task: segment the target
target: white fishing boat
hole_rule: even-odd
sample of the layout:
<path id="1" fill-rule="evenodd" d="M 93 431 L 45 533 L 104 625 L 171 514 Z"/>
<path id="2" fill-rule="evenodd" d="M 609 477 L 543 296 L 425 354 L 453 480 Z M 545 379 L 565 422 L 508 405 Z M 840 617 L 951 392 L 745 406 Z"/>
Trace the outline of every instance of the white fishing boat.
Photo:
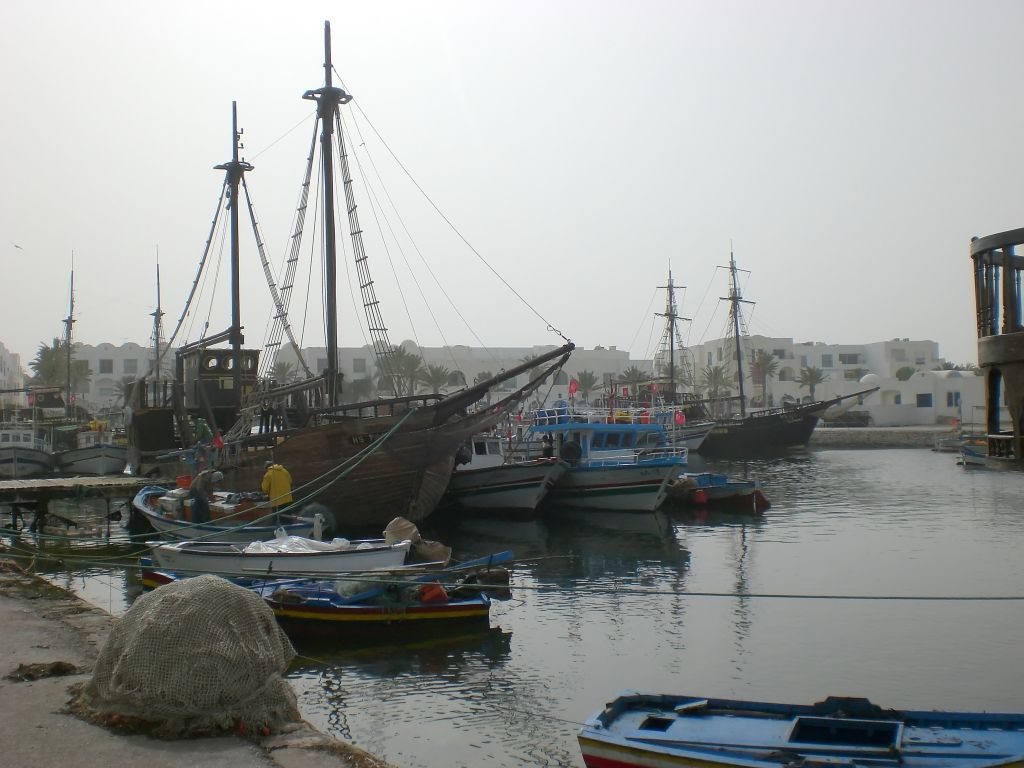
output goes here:
<path id="1" fill-rule="evenodd" d="M 35 436 L 33 427 L 28 423 L 0 426 L 0 478 L 16 479 L 50 473 L 54 466 L 54 458 L 43 439 Z"/>
<path id="2" fill-rule="evenodd" d="M 99 429 L 83 429 L 76 434 L 77 447 L 57 452 L 55 458 L 58 471 L 69 474 L 112 475 L 121 473 L 125 468 L 127 457 L 127 445 L 115 443 L 112 433 Z"/>
<path id="3" fill-rule="evenodd" d="M 210 573 L 233 576 L 282 575 L 305 577 L 323 577 L 336 573 L 395 568 L 403 565 L 412 544 L 411 540 L 391 543 L 384 539 L 360 540 L 335 539 L 324 541 L 295 536 L 278 536 L 272 539 L 245 544 L 220 541 L 184 541 L 152 544 L 151 557 L 157 567 L 185 574 Z"/>
<path id="4" fill-rule="evenodd" d="M 554 457 L 511 463 L 505 461 L 507 439 L 496 434 L 474 436 L 468 445 L 469 461 L 456 466 L 449 483 L 443 503 L 456 505 L 470 513 L 502 516 L 511 519 L 529 520 L 535 517 L 538 508 L 549 492 L 568 469 L 568 465 Z"/>
<path id="5" fill-rule="evenodd" d="M 272 509 L 265 504 L 256 503 L 240 494 L 213 492 L 214 501 L 210 503 L 211 521 L 202 523 L 193 523 L 189 518 L 188 490 L 184 489 L 171 489 L 155 486 L 144 486 L 133 499 L 132 508 L 147 520 L 156 532 L 165 538 L 243 543 L 274 539 L 281 529 L 285 535 L 311 537 L 318 521 L 314 518 L 289 518 L 287 522 L 276 524 Z"/>

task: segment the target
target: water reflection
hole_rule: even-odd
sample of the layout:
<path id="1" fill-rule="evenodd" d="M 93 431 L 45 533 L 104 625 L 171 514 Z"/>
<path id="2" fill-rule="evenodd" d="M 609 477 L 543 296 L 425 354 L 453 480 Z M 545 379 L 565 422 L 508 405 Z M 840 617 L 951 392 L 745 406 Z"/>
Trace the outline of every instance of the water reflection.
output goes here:
<path id="1" fill-rule="evenodd" d="M 513 599 L 492 606 L 490 629 L 481 635 L 461 636 L 357 648 L 303 648 L 291 674 L 304 714 L 317 725 L 408 768 L 462 765 L 502 768 L 531 764 L 581 766 L 573 726 L 623 688 L 800 702 L 836 695 L 864 695 L 886 706 L 1019 710 L 1024 671 L 1018 661 L 1024 614 L 1021 602 L 765 599 L 763 593 L 887 596 L 1024 595 L 1024 559 L 1019 556 L 1024 530 L 1024 473 L 964 472 L 949 454 L 905 450 L 807 451 L 776 459 L 705 462 L 703 469 L 759 479 L 773 505 L 762 518 L 699 511 L 646 515 L 563 511 L 529 523 L 492 520 L 432 521 L 420 526 L 424 536 L 450 544 L 460 560 L 511 548 Z M 131 569 L 102 565 L 134 549 L 115 524 L 93 553 L 83 544 L 24 544 L 50 577 L 70 584 L 106 609 L 123 609 L 135 588 Z"/>

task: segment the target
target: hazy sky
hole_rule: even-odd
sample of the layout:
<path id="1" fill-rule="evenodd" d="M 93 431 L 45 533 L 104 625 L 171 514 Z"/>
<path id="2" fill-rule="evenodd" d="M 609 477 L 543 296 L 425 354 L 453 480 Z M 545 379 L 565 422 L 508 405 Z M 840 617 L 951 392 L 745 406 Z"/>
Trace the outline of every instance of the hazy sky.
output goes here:
<path id="1" fill-rule="evenodd" d="M 935 339 L 947 360 L 976 360 L 969 238 L 1024 226 L 1016 163 L 1024 137 L 1019 40 L 1024 3 L 1011 2 L 710 2 L 180 2 L 41 2 L 0 4 L 1 125 L 0 253 L 6 278 L 0 308 L 0 341 L 30 362 L 39 345 L 62 333 L 73 252 L 78 342 L 148 342 L 156 299 L 155 266 L 159 252 L 165 324 L 174 327 L 210 228 L 223 175 L 211 167 L 230 158 L 230 102 L 237 99 L 253 198 L 274 270 L 284 259 L 312 129 L 313 106 L 300 95 L 323 84 L 323 21 L 332 21 L 334 66 L 355 98 L 345 118 L 362 129 L 352 167 L 383 179 L 376 200 L 391 196 L 403 218 L 386 221 L 368 198 L 358 200 L 377 292 L 393 341 L 503 346 L 560 342 L 438 219 L 369 129 L 368 119 L 423 189 L 481 255 L 534 309 L 580 346 L 615 345 L 639 358 L 651 355 L 669 265 L 685 292 L 679 295 L 692 344 L 719 337 L 730 241 L 744 274 L 750 332 L 805 341 L 859 344 L 899 337 Z M 246 345 L 262 345 L 270 303 L 251 237 L 243 239 Z M 318 307 L 302 324 L 299 295 L 321 290 L 306 266 L 292 305 L 306 344 L 322 343 Z M 416 243 L 382 247 L 377 232 L 403 223 Z M 364 344 L 353 320 L 343 313 L 340 344 Z M 226 328 L 224 290 L 211 314 L 211 330 Z M 339 302 L 348 304 L 347 270 L 340 266 Z M 424 263 L 444 286 L 457 312 L 438 290 Z"/>

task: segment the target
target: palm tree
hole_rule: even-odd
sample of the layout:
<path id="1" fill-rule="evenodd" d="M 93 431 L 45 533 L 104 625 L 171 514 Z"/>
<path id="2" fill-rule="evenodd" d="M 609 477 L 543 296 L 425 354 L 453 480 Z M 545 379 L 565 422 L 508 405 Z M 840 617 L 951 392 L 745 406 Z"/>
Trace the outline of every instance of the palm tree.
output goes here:
<path id="1" fill-rule="evenodd" d="M 718 399 L 728 392 L 730 387 L 732 378 L 725 365 L 709 365 L 702 370 L 703 388 L 707 391 L 709 399 Z"/>
<path id="2" fill-rule="evenodd" d="M 66 388 L 68 384 L 67 344 L 59 338 L 54 338 L 51 347 L 40 343 L 36 358 L 28 364 L 34 373 L 31 383 L 36 386 L 42 386 Z M 71 369 L 71 391 L 81 391 L 86 387 L 93 372 L 89 369 L 87 360 L 72 360 Z M 72 347 L 72 359 L 74 356 L 74 347 Z"/>
<path id="3" fill-rule="evenodd" d="M 271 377 L 275 382 L 277 386 L 284 386 L 293 382 L 297 379 L 296 368 L 292 363 L 286 362 L 276 362 L 272 370 Z"/>
<path id="4" fill-rule="evenodd" d="M 816 386 L 828 380 L 830 376 L 819 368 L 812 366 L 806 366 L 801 369 L 798 381 L 800 388 L 807 387 L 812 401 L 815 399 L 815 390 Z"/>
<path id="5" fill-rule="evenodd" d="M 630 394 L 638 394 L 641 385 L 649 382 L 651 378 L 650 373 L 641 369 L 636 366 L 630 366 L 619 375 L 618 382 L 629 387 Z"/>
<path id="6" fill-rule="evenodd" d="M 348 403 L 367 401 L 372 397 L 374 385 L 372 378 L 352 379 L 344 389 L 343 400 Z"/>
<path id="7" fill-rule="evenodd" d="M 578 371 L 578 373 L 575 378 L 577 382 L 579 391 L 584 401 L 588 402 L 590 393 L 597 389 L 600 383 L 598 376 L 593 372 L 588 370 Z"/>
<path id="8" fill-rule="evenodd" d="M 423 361 L 420 355 L 407 351 L 404 347 L 394 346 L 385 366 L 381 366 L 378 360 L 378 389 L 385 391 L 393 391 L 397 396 L 414 395 L 417 383 L 422 379 L 421 372 L 423 365 Z"/>
<path id="9" fill-rule="evenodd" d="M 776 375 L 778 370 L 779 362 L 775 355 L 762 349 L 758 349 L 755 354 L 754 359 L 751 365 L 751 377 L 753 382 L 760 385 L 762 389 L 762 403 L 767 405 L 767 386 L 769 379 Z"/>
<path id="10" fill-rule="evenodd" d="M 418 382 L 424 385 L 428 393 L 435 393 L 440 394 L 442 389 L 447 385 L 451 375 L 451 371 L 446 366 L 435 364 L 429 364 L 424 367 L 421 366 L 418 373 Z"/>
<path id="11" fill-rule="evenodd" d="M 895 376 L 899 381 L 906 381 L 916 373 L 916 369 L 911 366 L 903 366 L 896 371 Z"/>
<path id="12" fill-rule="evenodd" d="M 135 379 L 131 376 L 123 376 L 114 384 L 114 392 L 118 405 L 125 405 L 130 395 Z"/>

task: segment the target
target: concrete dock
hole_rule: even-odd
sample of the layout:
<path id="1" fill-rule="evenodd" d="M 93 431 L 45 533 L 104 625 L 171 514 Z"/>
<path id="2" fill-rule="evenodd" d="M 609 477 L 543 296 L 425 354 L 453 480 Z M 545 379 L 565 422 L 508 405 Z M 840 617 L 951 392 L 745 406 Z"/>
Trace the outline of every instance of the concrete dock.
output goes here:
<path id="1" fill-rule="evenodd" d="M 954 436 L 959 431 L 948 425 L 924 426 L 828 428 L 819 425 L 813 433 L 809 444 L 809 448 L 932 448 L 938 438 Z"/>
<path id="2" fill-rule="evenodd" d="M 391 768 L 387 763 L 348 744 L 319 733 L 306 722 L 296 722 L 286 731 L 253 741 L 233 735 L 172 741 L 100 727 L 69 713 L 70 686 L 84 682 L 116 619 L 73 595 L 19 569 L 12 561 L 0 559 L 0 742 L 3 746 L 0 761 L 6 768 L 106 768 L 110 766 L 137 765 L 160 768 Z M 36 679 L 18 679 L 17 670 L 33 664 L 44 670 L 57 662 L 67 662 L 73 673 L 59 676 L 45 675 Z"/>

